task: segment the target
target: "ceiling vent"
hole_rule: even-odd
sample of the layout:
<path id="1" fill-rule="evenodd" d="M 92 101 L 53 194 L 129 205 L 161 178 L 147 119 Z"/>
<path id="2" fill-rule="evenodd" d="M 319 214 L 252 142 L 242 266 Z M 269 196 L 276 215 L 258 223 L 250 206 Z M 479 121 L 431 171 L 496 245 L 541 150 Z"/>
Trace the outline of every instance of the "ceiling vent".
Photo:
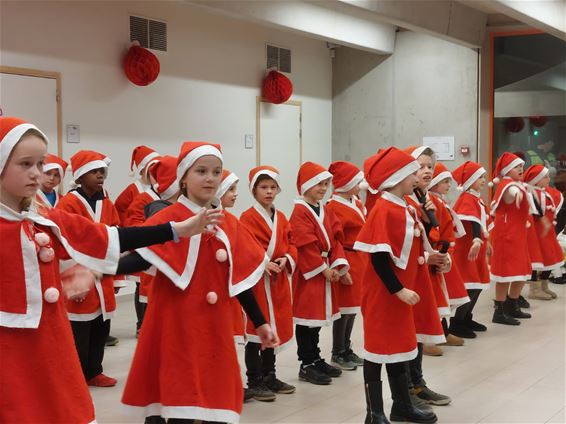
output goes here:
<path id="1" fill-rule="evenodd" d="M 130 16 L 130 42 L 138 41 L 141 47 L 167 52 L 167 25 L 165 22 L 136 16 Z"/>

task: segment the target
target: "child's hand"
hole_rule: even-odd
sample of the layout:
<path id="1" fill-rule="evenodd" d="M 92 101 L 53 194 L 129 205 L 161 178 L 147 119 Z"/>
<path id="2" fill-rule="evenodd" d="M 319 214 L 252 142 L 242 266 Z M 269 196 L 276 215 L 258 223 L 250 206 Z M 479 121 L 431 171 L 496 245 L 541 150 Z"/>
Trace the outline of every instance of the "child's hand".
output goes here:
<path id="1" fill-rule="evenodd" d="M 471 246 L 468 255 L 467 259 L 470 261 L 476 261 L 477 257 L 478 257 L 481 246 L 481 242 L 479 241 L 474 241 Z"/>
<path id="2" fill-rule="evenodd" d="M 272 329 L 270 325 L 266 323 L 257 328 L 256 327 L 256 332 L 260 340 L 262 350 L 269 348 L 274 348 L 278 346 L 280 342 L 278 337 L 276 333 Z"/>
<path id="3" fill-rule="evenodd" d="M 448 254 L 444 253 L 436 252 L 437 251 L 430 253 L 427 263 L 432 266 L 435 266 L 439 268 L 442 268 L 448 265 L 449 261 L 448 258 Z"/>
<path id="4" fill-rule="evenodd" d="M 283 271 L 284 270 L 286 266 L 288 261 L 287 257 L 283 256 L 283 257 L 278 258 L 273 261 L 274 262 L 278 265 L 281 271 Z"/>
<path id="5" fill-rule="evenodd" d="M 400 299 L 400 300 L 409 305 L 414 305 L 420 301 L 420 299 L 419 295 L 415 292 L 411 290 L 404 288 L 394 294 Z"/>
<path id="6" fill-rule="evenodd" d="M 491 256 L 493 252 L 493 249 L 490 241 L 487 241 L 486 252 L 487 256 Z"/>
<path id="7" fill-rule="evenodd" d="M 273 273 L 277 274 L 281 272 L 281 269 L 277 263 L 273 262 L 269 262 L 266 266 L 265 271 L 267 273 Z"/>
<path id="8" fill-rule="evenodd" d="M 339 282 L 344 285 L 349 285 L 349 286 L 353 285 L 353 282 L 350 274 L 348 273 L 347 273 L 339 278 Z"/>
<path id="9" fill-rule="evenodd" d="M 196 215 L 181 222 L 174 222 L 172 225 L 179 237 L 191 237 L 200 233 L 208 234 L 215 233 L 212 229 L 222 221 L 223 216 L 221 210 L 213 209 L 206 210 L 204 209 Z"/>
<path id="10" fill-rule="evenodd" d="M 332 269 L 328 268 L 326 268 L 326 269 L 322 271 L 322 275 L 326 278 L 325 279 L 332 281 L 333 274 L 334 272 Z"/>

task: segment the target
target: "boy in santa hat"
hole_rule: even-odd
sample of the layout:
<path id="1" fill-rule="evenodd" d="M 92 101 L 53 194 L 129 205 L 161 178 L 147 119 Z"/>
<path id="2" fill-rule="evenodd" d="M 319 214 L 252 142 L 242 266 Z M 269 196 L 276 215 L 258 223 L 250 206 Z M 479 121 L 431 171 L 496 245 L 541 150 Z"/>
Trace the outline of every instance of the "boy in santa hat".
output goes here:
<path id="1" fill-rule="evenodd" d="M 330 384 L 333 378 L 341 376 L 342 371 L 338 368 L 330 365 L 320 356 L 319 337 L 321 327 L 331 325 L 333 321 L 340 317 L 336 294 L 338 285 L 342 279 L 346 284 L 351 284 L 351 278 L 348 272 L 349 266 L 341 243 L 342 231 L 340 223 L 333 213 L 322 202 L 333 176 L 321 165 L 311 162 L 306 162 L 300 167 L 297 178 L 297 189 L 302 198 L 296 201 L 290 220 L 298 252 L 298 272 L 293 282 L 293 320 L 296 325 L 295 334 L 298 347 L 298 358 L 300 362 L 299 378 L 312 384 L 325 385 Z"/>
<path id="2" fill-rule="evenodd" d="M 354 370 L 359 366 L 363 366 L 363 360 L 352 351 L 351 335 L 356 315 L 360 311 L 361 291 L 363 276 L 368 259 L 366 254 L 353 249 L 353 245 L 360 230 L 364 224 L 366 215 L 364 207 L 357 196 L 360 190 L 359 184 L 363 181 L 363 173 L 354 164 L 344 161 L 337 161 L 330 164 L 329 171 L 333 177 L 334 193 L 327 204 L 327 209 L 332 211 L 341 223 L 342 229 L 342 242 L 346 257 L 350 266 L 351 285 L 342 284 L 348 280 L 342 279 L 336 287 L 337 291 L 337 299 L 341 317 L 333 323 L 333 338 L 332 363 L 344 370 Z"/>
<path id="3" fill-rule="evenodd" d="M 40 188 L 37 192 L 35 199 L 36 204 L 40 207 L 53 208 L 58 204 L 60 197 L 56 189 L 63 180 L 68 164 L 64 160 L 53 154 L 48 154 L 45 160 L 40 181 Z"/>
<path id="4" fill-rule="evenodd" d="M 362 296 L 361 309 L 364 326 L 364 377 L 367 411 L 365 423 L 389 423 L 384 413 L 381 377 L 382 363 L 386 365 L 393 401 L 390 417 L 391 421 L 406 421 L 422 423 L 433 423 L 437 421 L 436 415 L 413 404 L 409 391 L 409 379 L 407 361 L 414 360 L 420 352 L 417 346 L 419 335 L 428 324 L 427 332 L 442 333 L 425 258 L 429 250 L 429 260 L 435 261 L 447 268 L 446 255 L 432 251 L 416 209 L 405 200 L 412 192 L 418 181 L 416 174 L 421 166 L 412 156 L 391 146 L 368 159 L 364 163 L 365 178 L 372 190 L 379 190 L 380 195 L 360 232 L 354 245 L 355 250 L 370 253 L 370 261 L 366 268 Z M 421 305 L 417 314 L 416 305 Z"/>

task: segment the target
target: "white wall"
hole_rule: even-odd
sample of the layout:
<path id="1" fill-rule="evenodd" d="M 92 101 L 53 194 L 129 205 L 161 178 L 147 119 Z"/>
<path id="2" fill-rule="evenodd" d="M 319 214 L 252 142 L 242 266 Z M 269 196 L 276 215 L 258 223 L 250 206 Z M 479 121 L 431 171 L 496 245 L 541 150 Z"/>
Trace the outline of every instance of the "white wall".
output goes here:
<path id="1" fill-rule="evenodd" d="M 411 32 L 398 32 L 394 54 L 390 56 L 380 56 L 345 48 L 338 49 L 333 64 L 333 160 L 350 160 L 361 166 L 364 159 L 382 147 L 393 145 L 402 148 L 412 145 L 421 145 L 423 136 L 454 136 L 456 144 L 456 160 L 445 163 L 451 169 L 469 159 L 476 160 L 477 151 L 477 85 L 478 55 L 477 51 L 423 34 Z M 471 146 L 471 155 L 464 159 L 458 152 L 461 145 Z"/>
<path id="2" fill-rule="evenodd" d="M 112 157 L 112 163 L 107 187 L 114 198 L 129 181 L 128 170 L 131 149 L 137 144 L 148 144 L 164 154 L 176 155 L 183 140 L 206 140 L 222 144 L 225 155 L 225 165 L 247 182 L 248 170 L 255 165 L 255 150 L 244 150 L 244 134 L 256 134 L 256 96 L 260 95 L 261 81 L 265 71 L 265 42 L 272 42 L 292 49 L 292 79 L 294 86 L 293 100 L 303 101 L 303 160 L 316 160 L 327 166 L 331 159 L 331 112 L 332 104 L 331 83 L 332 65 L 324 42 L 206 12 L 199 8 L 178 2 L 135 2 L 131 1 L 83 2 L 20 1 L 16 2 L 2 2 L 0 27 L 1 65 L 62 72 L 63 124 L 79 124 L 81 129 L 81 145 L 63 143 L 64 158 L 68 158 L 79 149 L 95 149 Z M 147 87 L 136 87 L 125 78 L 120 64 L 129 44 L 129 14 L 133 14 L 168 21 L 169 52 L 157 54 L 161 63 L 161 73 L 156 82 Z M 251 197 L 242 183 L 236 213 L 250 206 Z"/>

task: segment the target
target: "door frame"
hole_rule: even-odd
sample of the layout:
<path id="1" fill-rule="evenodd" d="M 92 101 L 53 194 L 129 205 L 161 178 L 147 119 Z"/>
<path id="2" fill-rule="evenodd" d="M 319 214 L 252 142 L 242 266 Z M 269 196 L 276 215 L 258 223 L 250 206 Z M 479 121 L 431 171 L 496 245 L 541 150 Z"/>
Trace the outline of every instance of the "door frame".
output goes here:
<path id="1" fill-rule="evenodd" d="M 260 166 L 261 152 L 261 129 L 260 131 L 261 123 L 261 103 L 272 103 L 265 100 L 260 96 L 257 96 L 256 99 L 256 166 Z M 300 125 L 299 134 L 299 161 L 302 165 L 303 159 L 303 154 L 302 131 L 302 118 L 303 114 L 302 109 L 302 101 L 290 100 L 286 102 L 280 104 L 282 105 L 295 106 L 299 107 L 299 127 Z"/>
<path id="2" fill-rule="evenodd" d="M 4 66 L 0 66 L 0 73 L 34 77 L 52 79 L 56 80 L 56 85 L 57 133 L 57 155 L 62 158 L 63 152 L 63 132 L 62 125 L 63 127 L 62 118 L 62 85 L 61 80 L 62 76 L 60 72 L 53 72 L 34 69 Z"/>

